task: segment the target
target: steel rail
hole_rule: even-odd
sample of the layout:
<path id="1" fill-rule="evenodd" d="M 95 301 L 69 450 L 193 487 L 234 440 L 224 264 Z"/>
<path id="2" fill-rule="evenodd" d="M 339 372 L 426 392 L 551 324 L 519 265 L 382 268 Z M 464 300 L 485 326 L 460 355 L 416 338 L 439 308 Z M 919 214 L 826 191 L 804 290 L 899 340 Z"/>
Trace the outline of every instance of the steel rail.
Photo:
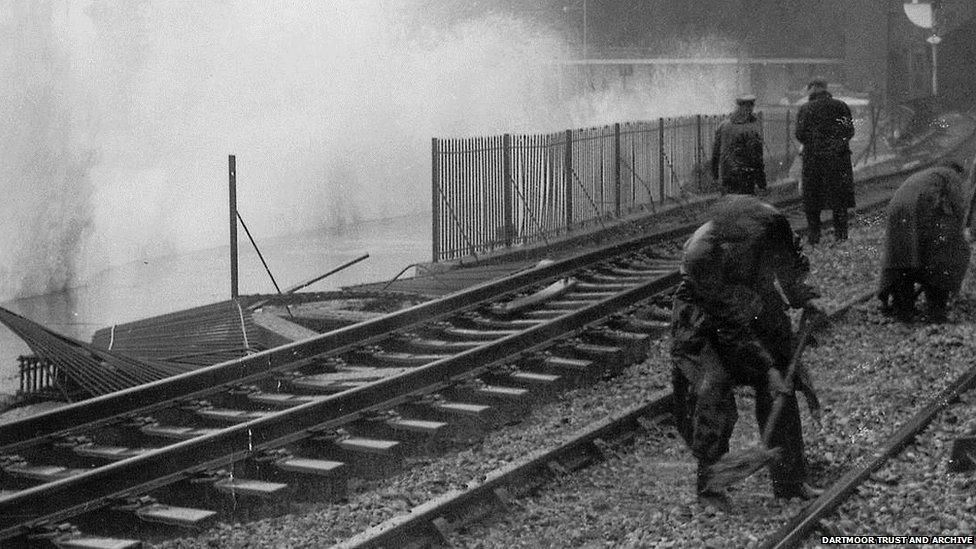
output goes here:
<path id="1" fill-rule="evenodd" d="M 547 473 L 547 464 L 577 453 L 597 440 L 611 440 L 623 433 L 636 430 L 640 417 L 658 417 L 670 413 L 673 400 L 673 393 L 668 393 L 645 403 L 632 407 L 586 429 L 555 448 L 538 452 L 487 475 L 484 480 L 463 490 L 451 492 L 414 508 L 409 513 L 391 518 L 334 546 L 343 549 L 357 549 L 407 546 L 418 537 L 426 537 L 432 529 L 431 525 L 438 519 L 451 516 L 465 516 L 464 509 L 475 506 L 487 498 L 491 498 L 499 488 L 513 488 L 514 494 L 526 492 L 525 486 L 537 487 L 538 483 L 531 480 Z M 837 319 L 855 305 L 868 300 L 875 294 L 873 290 L 852 298 L 827 314 L 828 319 Z"/>
<path id="2" fill-rule="evenodd" d="M 391 332 L 434 320 L 445 315 L 458 313 L 487 301 L 615 256 L 638 250 L 653 244 L 687 234 L 698 227 L 695 223 L 635 238 L 603 248 L 582 253 L 541 267 L 519 272 L 501 279 L 485 282 L 470 288 L 378 318 L 343 328 L 302 341 L 295 342 L 240 358 L 66 406 L 0 425 L 0 453 L 12 453 L 39 439 L 56 437 L 74 431 L 118 421 L 120 415 L 133 415 L 164 406 L 175 400 L 194 399 L 220 391 L 225 384 L 244 383 L 313 359 L 320 355 L 337 352 L 383 337 Z M 79 426 L 79 420 L 88 422 Z"/>
<path id="3" fill-rule="evenodd" d="M 374 319 L 336 330 L 305 340 L 296 342 L 91 399 L 82 401 L 0 425 L 0 453 L 15 453 L 26 447 L 75 432 L 124 420 L 123 416 L 142 415 L 178 400 L 197 399 L 218 392 L 226 385 L 252 381 L 273 372 L 288 369 L 324 354 L 337 352 L 378 339 L 387 334 L 473 307 L 477 304 L 608 258 L 692 233 L 701 223 L 693 222 L 620 242 L 607 247 L 578 254 L 543 267 L 518 272 L 501 279 L 485 282 L 464 290 Z M 863 181 L 862 186 L 900 174 L 878 174 Z M 795 197 L 775 202 L 778 207 L 789 207 L 799 203 L 801 199 Z M 922 164 L 908 169 L 907 173 L 922 168 Z"/>
<path id="4" fill-rule="evenodd" d="M 107 465 L 72 477 L 30 488 L 0 499 L 0 540 L 26 534 L 31 526 L 51 520 L 60 520 L 102 507 L 122 497 L 140 494 L 186 478 L 196 473 L 220 467 L 267 449 L 280 447 L 352 421 L 369 411 L 386 409 L 409 401 L 412 395 L 430 393 L 451 385 L 452 381 L 470 376 L 472 372 L 519 354 L 532 351 L 552 340 L 578 332 L 584 326 L 648 298 L 672 286 L 678 279 L 678 273 L 671 272 L 577 311 L 572 311 L 544 324 L 489 342 L 484 345 L 431 363 L 411 371 L 238 425 Z"/>
<path id="5" fill-rule="evenodd" d="M 946 408 L 960 396 L 976 387 L 976 366 L 952 381 L 951 385 L 942 391 L 908 421 L 889 437 L 889 441 L 871 454 L 866 463 L 849 471 L 839 479 L 823 494 L 807 506 L 784 526 L 768 538 L 761 547 L 765 549 L 786 549 L 798 547 L 803 540 L 818 526 L 820 520 L 831 513 L 856 491 L 857 487 L 867 479 L 891 458 L 899 454 L 924 429 L 932 422 L 937 414 Z"/>
<path id="6" fill-rule="evenodd" d="M 338 352 L 378 339 L 394 331 L 403 329 L 476 306 L 478 302 L 486 301 L 615 255 L 688 234 L 699 226 L 695 222 L 620 242 L 608 247 L 579 254 L 543 267 L 519 272 L 498 280 L 491 281 L 375 319 L 300 341 L 103 396 L 83 401 L 0 425 L 0 453 L 9 453 L 65 435 L 121 421 L 128 417 L 145 414 L 178 401 L 195 399 L 221 391 L 228 385 L 253 381 L 274 372 L 296 367 L 324 354 Z M 901 169 L 892 173 L 877 174 L 860 181 L 862 186 L 922 169 L 929 163 L 920 162 L 910 166 L 903 164 Z M 943 155 L 955 154 L 973 139 L 971 135 Z M 796 197 L 776 202 L 779 207 L 788 207 L 800 202 Z"/>

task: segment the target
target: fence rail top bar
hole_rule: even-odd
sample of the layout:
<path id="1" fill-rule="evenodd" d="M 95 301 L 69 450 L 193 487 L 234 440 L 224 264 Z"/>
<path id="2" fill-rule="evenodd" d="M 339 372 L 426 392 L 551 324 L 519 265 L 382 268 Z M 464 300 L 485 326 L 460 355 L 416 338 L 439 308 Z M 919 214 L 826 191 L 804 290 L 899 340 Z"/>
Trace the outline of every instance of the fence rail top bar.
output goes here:
<path id="1" fill-rule="evenodd" d="M 552 63 L 560 65 L 731 65 L 754 64 L 763 65 L 768 64 L 791 65 L 840 65 L 844 63 L 844 59 L 834 58 L 634 58 L 594 59 L 579 59 L 557 60 Z"/>

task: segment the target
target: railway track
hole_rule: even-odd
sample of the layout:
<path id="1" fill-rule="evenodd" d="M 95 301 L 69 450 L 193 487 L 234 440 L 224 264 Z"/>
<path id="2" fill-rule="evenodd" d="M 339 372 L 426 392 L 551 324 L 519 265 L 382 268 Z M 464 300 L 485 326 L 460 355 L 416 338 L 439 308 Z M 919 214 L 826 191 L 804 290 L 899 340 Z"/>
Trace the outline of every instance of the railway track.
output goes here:
<path id="1" fill-rule="evenodd" d="M 652 332 L 666 327 L 660 312 L 647 303 L 677 281 L 675 258 L 652 251 L 654 246 L 687 235 L 697 223 L 587 252 L 370 321 L 238 360 L 69 406 L 0 426 L 0 539 L 7 546 L 49 540 L 60 546 L 121 547 L 139 542 L 82 534 L 85 524 L 99 530 L 123 517 L 178 527 L 196 527 L 216 517 L 239 512 L 239 502 L 288 500 L 314 491 L 342 498 L 346 474 L 380 474 L 400 460 L 407 445 L 442 435 L 458 436 L 519 415 L 531 398 L 531 391 L 551 388 L 571 380 L 597 379 L 640 358 Z"/>
<path id="2" fill-rule="evenodd" d="M 512 508 L 514 500 L 537 491 L 548 482 L 599 462 L 619 456 L 647 425 L 660 425 L 670 414 L 670 393 L 625 411 L 589 427 L 557 446 L 525 457 L 487 475 L 481 481 L 439 497 L 344 541 L 335 546 L 341 549 L 412 546 L 450 546 L 453 532 L 494 512 Z M 972 409 L 973 401 L 961 402 L 960 397 L 976 387 L 976 366 L 953 379 L 947 387 L 928 399 L 923 407 L 900 425 L 896 425 L 882 443 L 852 465 L 848 471 L 826 487 L 822 496 L 803 506 L 781 526 L 755 546 L 767 549 L 788 549 L 798 547 L 811 540 L 818 541 L 821 535 L 838 540 L 868 539 L 863 530 L 839 531 L 835 521 L 826 520 L 846 501 L 857 496 L 859 488 L 878 471 L 912 445 L 918 435 L 941 414 L 954 406 L 962 407 L 963 418 Z M 875 292 L 871 290 L 856 297 L 828 313 L 832 321 L 844 315 L 851 307 L 871 299 Z M 973 466 L 966 446 L 951 455 L 971 470 Z M 888 532 L 868 529 L 876 539 L 887 535 L 890 543 L 894 536 L 913 532 Z M 936 535 L 972 535 L 967 531 L 951 532 L 915 532 L 931 538 Z M 927 470 L 932 464 L 925 462 L 916 466 Z"/>
<path id="3" fill-rule="evenodd" d="M 649 402 L 631 408 L 588 428 L 555 447 L 527 457 L 486 476 L 484 481 L 426 503 L 413 509 L 410 513 L 391 519 L 337 545 L 341 549 L 361 549 L 387 547 L 447 545 L 450 534 L 453 530 L 498 508 L 504 508 L 513 499 L 535 491 L 548 480 L 562 476 L 604 459 L 635 439 L 643 424 L 659 422 L 670 416 L 672 395 L 667 393 Z M 857 297 L 828 313 L 828 318 L 835 319 L 843 315 L 854 305 L 870 299 L 874 294 L 873 290 Z"/>
<path id="4" fill-rule="evenodd" d="M 394 461 L 410 438 L 424 439 L 466 425 L 483 426 L 526 405 L 531 386 L 550 386 L 569 379 L 594 379 L 639 358 L 649 330 L 665 323 L 631 318 L 604 319 L 668 289 L 677 279 L 674 260 L 641 252 L 664 237 L 657 235 L 577 256 L 305 342 L 254 355 L 243 360 L 71 406 L 0 427 L 2 484 L 0 503 L 0 539 L 11 543 L 52 537 L 52 525 L 76 517 L 94 524 L 105 518 L 91 518 L 94 510 L 106 516 L 129 514 L 145 521 L 194 526 L 221 513 L 227 502 L 213 502 L 222 493 L 233 499 L 294 498 L 294 485 L 308 487 L 311 481 L 341 497 L 346 468 L 365 475 Z M 86 543 L 72 526 L 62 526 L 61 546 Z"/>

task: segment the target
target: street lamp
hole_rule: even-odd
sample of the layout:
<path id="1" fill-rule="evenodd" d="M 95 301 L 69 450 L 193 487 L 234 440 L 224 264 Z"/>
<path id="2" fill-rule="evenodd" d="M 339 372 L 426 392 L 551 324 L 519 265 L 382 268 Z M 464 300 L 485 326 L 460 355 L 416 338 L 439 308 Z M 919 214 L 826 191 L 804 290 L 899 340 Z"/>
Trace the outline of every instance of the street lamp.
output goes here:
<path id="1" fill-rule="evenodd" d="M 941 40 L 937 33 L 936 26 L 936 11 L 938 7 L 937 3 L 919 3 L 918 0 L 912 0 L 911 3 L 906 2 L 903 6 L 904 11 L 909 20 L 916 26 L 925 29 L 932 29 L 932 34 L 925 40 L 931 45 L 932 69 L 932 79 L 931 83 L 933 96 L 938 96 L 937 57 L 937 47 Z"/>

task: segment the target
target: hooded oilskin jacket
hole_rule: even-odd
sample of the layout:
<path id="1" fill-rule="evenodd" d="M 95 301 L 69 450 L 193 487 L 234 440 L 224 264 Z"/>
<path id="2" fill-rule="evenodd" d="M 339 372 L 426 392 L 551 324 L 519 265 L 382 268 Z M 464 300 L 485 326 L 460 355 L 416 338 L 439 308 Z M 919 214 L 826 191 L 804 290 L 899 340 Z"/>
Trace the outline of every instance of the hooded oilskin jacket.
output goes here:
<path id="1" fill-rule="evenodd" d="M 919 172 L 905 180 L 890 200 L 887 210 L 887 228 L 882 260 L 882 273 L 878 291 L 883 292 L 893 287 L 904 273 L 917 282 L 953 293 L 959 290 L 969 264 L 970 247 L 962 235 L 967 223 L 967 212 L 971 190 L 962 176 L 949 167 L 934 167 Z"/>
<path id="2" fill-rule="evenodd" d="M 802 307 L 811 296 L 811 289 L 802 282 L 809 271 L 809 262 L 802 253 L 787 218 L 775 208 L 750 195 L 732 195 L 724 199 L 714 211 L 709 222 L 699 228 L 686 243 L 681 267 L 682 281 L 676 293 L 673 329 L 673 354 L 693 358 L 699 356 L 707 341 L 723 356 L 752 354 L 742 346 L 754 343 L 771 353 L 776 367 L 784 367 L 788 362 L 790 353 L 791 325 L 785 311 L 788 306 Z M 743 382 L 762 379 L 768 365 L 756 360 L 726 360 L 727 365 L 741 370 L 733 374 Z M 787 301 L 776 287 L 777 281 Z"/>

